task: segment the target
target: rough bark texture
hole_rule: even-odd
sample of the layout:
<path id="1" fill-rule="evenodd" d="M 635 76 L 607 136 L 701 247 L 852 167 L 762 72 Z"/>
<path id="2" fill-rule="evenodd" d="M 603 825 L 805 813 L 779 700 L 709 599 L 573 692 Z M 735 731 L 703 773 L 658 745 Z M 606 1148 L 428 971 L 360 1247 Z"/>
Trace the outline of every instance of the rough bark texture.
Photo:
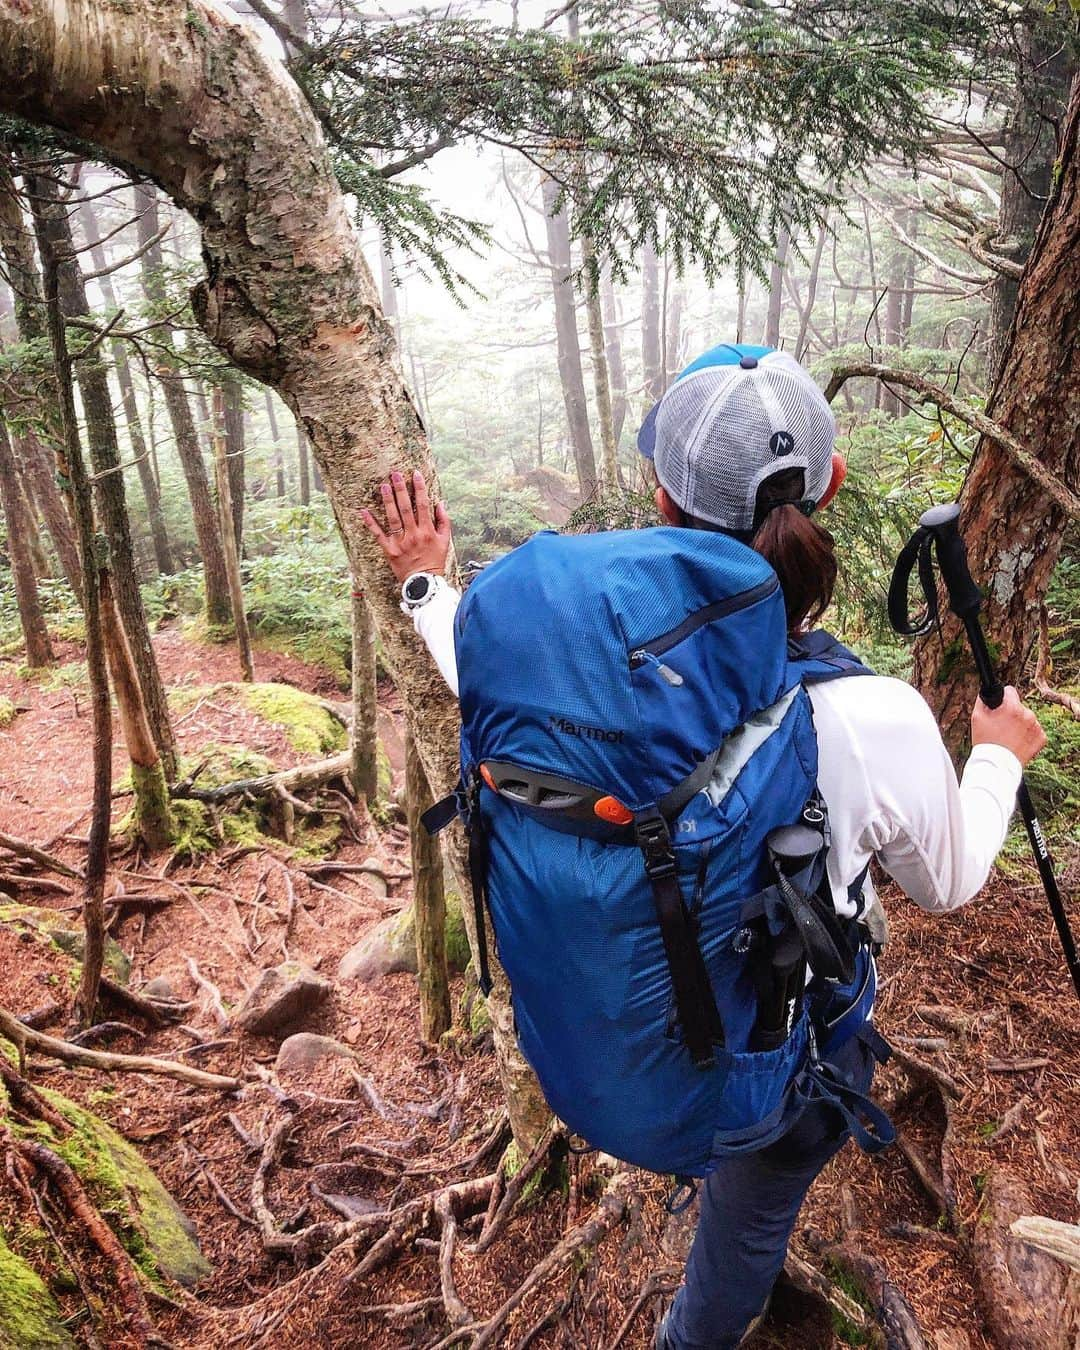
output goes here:
<path id="1" fill-rule="evenodd" d="M 27 664 L 31 667 L 40 667 L 50 664 L 54 657 L 47 627 L 40 605 L 33 560 L 27 545 L 26 506 L 20 490 L 14 454 L 6 425 L 0 417 L 0 492 L 7 532 L 7 546 L 19 615 L 25 642 Z"/>
<path id="2" fill-rule="evenodd" d="M 587 500 L 595 493 L 597 482 L 596 462 L 589 423 L 577 325 L 576 300 L 573 283 L 569 224 L 565 209 L 555 211 L 560 186 L 546 174 L 541 183 L 555 311 L 558 365 L 571 443 L 582 500 Z"/>
<path id="3" fill-rule="evenodd" d="M 110 347 L 119 388 L 132 452 L 145 501 L 155 561 L 159 572 L 168 575 L 174 571 L 170 545 L 161 504 L 159 489 L 143 433 L 136 394 L 125 342 L 119 339 L 111 342 Z M 79 204 L 78 217 L 105 302 L 114 312 L 120 307 L 108 268 L 105 250 L 102 246 L 92 203 L 87 201 Z"/>
<path id="4" fill-rule="evenodd" d="M 406 737 L 406 805 L 409 829 L 413 888 L 413 904 L 419 983 L 421 1034 L 426 1041 L 435 1042 L 450 1028 L 450 1003 L 445 936 L 446 910 L 442 863 L 438 841 L 429 836 L 419 818 L 433 803 L 433 797 L 413 737 Z"/>
<path id="5" fill-rule="evenodd" d="M 1074 492 L 1080 487 L 1080 437 L 1076 413 L 1080 403 L 1080 153 L 1080 80 L 1075 81 L 1063 134 L 1058 183 L 1041 223 L 1023 279 L 999 375 L 986 413 L 1004 427 Z M 968 546 L 972 576 L 987 590 L 986 623 L 1004 679 L 1017 682 L 1036 637 L 1040 607 L 1060 549 L 1067 516 L 1061 506 L 1011 461 L 1000 447 L 983 437 L 962 490 L 960 528 Z M 945 658 L 934 634 L 916 646 L 916 682 L 939 715 L 947 741 L 955 747 L 962 741 L 977 686 L 959 628 L 951 616 L 944 626 Z"/>
<path id="6" fill-rule="evenodd" d="M 207 622 L 211 627 L 227 628 L 231 621 L 231 609 L 222 543 L 206 470 L 187 392 L 173 369 L 167 373 L 162 383 L 168 412 L 192 507 L 193 521 L 203 564 Z M 152 185 L 140 184 L 134 188 L 138 213 L 138 238 L 140 247 L 146 246 L 160 228 L 156 194 Z M 141 261 L 145 291 L 151 301 L 160 302 L 165 294 L 162 272 L 163 258 L 160 244 L 153 244 L 143 253 Z M 159 341 L 170 349 L 174 347 L 172 329 L 166 324 L 159 332 Z"/>
<path id="7" fill-rule="evenodd" d="M 397 588 L 360 516 L 392 466 L 435 474 L 418 419 L 398 372 L 392 338 L 333 171 L 319 125 L 299 90 L 253 32 L 213 0 L 146 0 L 129 8 L 98 0 L 71 0 L 62 10 L 45 0 L 0 4 L 0 107 L 32 120 L 46 122 L 100 145 L 111 156 L 149 173 L 200 224 L 208 276 L 195 295 L 196 312 L 209 336 L 238 366 L 277 388 L 302 423 L 319 460 L 354 572 L 362 581 L 404 704 L 412 713 L 418 749 L 433 791 L 442 794 L 457 780 L 457 706 L 398 606 Z M 490 1005 L 502 1080 L 516 1138 L 530 1147 L 546 1126 L 548 1112 L 534 1077 L 517 1051 L 505 979 L 501 969 Z M 455 871 L 465 877 L 460 830 L 455 837 Z"/>
<path id="8" fill-rule="evenodd" d="M 140 590 L 128 517 L 123 472 L 116 471 L 121 462 L 107 372 L 98 350 L 73 362 L 82 401 L 88 447 L 93 468 L 95 504 L 108 542 L 110 567 L 117 605 L 134 656 L 147 716 L 169 778 L 175 774 L 176 750 L 166 695 L 154 653 Z M 37 173 L 26 179 L 40 253 L 55 263 L 60 307 L 66 318 L 90 315 L 82 273 L 74 249 L 69 218 L 55 179 Z"/>

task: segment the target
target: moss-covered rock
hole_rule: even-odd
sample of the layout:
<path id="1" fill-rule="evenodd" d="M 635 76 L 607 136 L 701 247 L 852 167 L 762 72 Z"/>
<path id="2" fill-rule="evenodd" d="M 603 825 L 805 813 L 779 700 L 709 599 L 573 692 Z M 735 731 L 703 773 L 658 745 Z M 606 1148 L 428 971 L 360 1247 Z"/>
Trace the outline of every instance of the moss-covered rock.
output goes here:
<path id="1" fill-rule="evenodd" d="M 160 1283 L 162 1277 L 190 1287 L 210 1273 L 210 1266 L 196 1246 L 194 1227 L 135 1148 L 100 1117 L 57 1092 L 43 1088 L 38 1090 L 72 1128 L 63 1139 L 41 1123 L 26 1128 L 58 1153 L 79 1176 L 99 1209 L 104 1213 L 137 1266 L 150 1279 Z"/>
<path id="2" fill-rule="evenodd" d="M 345 980 L 352 979 L 368 982 L 384 975 L 403 972 L 414 974 L 418 973 L 414 911 L 412 905 L 398 913 L 390 915 L 372 928 L 343 956 L 339 964 L 338 977 Z M 470 959 L 470 954 L 462 916 L 460 896 L 449 892 L 446 897 L 446 949 L 448 969 L 454 974 L 464 970 Z"/>
<path id="3" fill-rule="evenodd" d="M 170 692 L 170 705 L 174 712 L 181 713 L 202 700 L 238 703 L 267 722 L 282 728 L 291 746 L 299 752 L 315 756 L 332 754 L 347 747 L 348 739 L 347 730 L 319 698 L 287 684 L 226 682 L 207 686 L 187 686 Z M 232 779 L 256 774 L 232 773 Z M 205 781 L 201 773 L 200 784 Z M 272 766 L 262 772 L 272 771 Z"/>
<path id="4" fill-rule="evenodd" d="M 85 935 L 81 929 L 65 928 L 57 911 L 46 908 L 11 903 L 0 905 L 0 924 L 18 933 L 27 933 L 44 942 L 48 942 L 78 962 L 82 961 L 85 948 Z M 114 940 L 107 936 L 105 942 L 104 968 L 106 973 L 117 983 L 126 985 L 130 977 L 131 960 Z"/>
<path id="5" fill-rule="evenodd" d="M 11 724 L 16 715 L 16 707 L 12 700 L 6 696 L 0 695 L 0 728 L 3 728 Z"/>
<path id="6" fill-rule="evenodd" d="M 316 755 L 327 755 L 346 748 L 348 741 L 347 729 L 325 706 L 321 700 L 310 694 L 287 685 L 271 683 L 255 683 L 232 686 L 249 709 L 265 720 L 282 727 L 291 746 L 299 752 Z"/>
<path id="7" fill-rule="evenodd" d="M 75 1343 L 62 1324 L 60 1308 L 42 1279 L 28 1262 L 11 1250 L 0 1229 L 0 1350 L 74 1350 Z"/>

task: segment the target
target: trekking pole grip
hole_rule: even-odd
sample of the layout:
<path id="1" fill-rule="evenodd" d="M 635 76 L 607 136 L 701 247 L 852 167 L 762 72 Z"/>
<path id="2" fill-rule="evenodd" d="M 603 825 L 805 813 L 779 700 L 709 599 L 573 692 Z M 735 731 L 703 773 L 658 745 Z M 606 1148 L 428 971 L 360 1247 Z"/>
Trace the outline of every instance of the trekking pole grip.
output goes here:
<path id="1" fill-rule="evenodd" d="M 980 682 L 980 696 L 989 709 L 999 707 L 1004 697 L 1004 686 L 995 673 L 991 657 L 979 620 L 982 596 L 970 573 L 964 541 L 958 529 L 960 503 L 952 503 L 930 509 L 920 517 L 920 526 L 935 542 L 940 571 L 949 597 L 949 607 L 962 621 L 967 632 Z"/>

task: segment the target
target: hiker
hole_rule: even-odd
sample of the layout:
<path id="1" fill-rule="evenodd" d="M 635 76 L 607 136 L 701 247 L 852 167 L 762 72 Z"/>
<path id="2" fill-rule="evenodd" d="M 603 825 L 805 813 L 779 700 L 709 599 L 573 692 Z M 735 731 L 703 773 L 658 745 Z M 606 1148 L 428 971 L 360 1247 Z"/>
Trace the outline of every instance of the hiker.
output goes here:
<path id="1" fill-rule="evenodd" d="M 478 722 L 492 687 L 541 677 L 539 643 L 558 642 L 568 687 L 575 682 L 573 663 L 593 659 L 570 646 L 558 624 L 581 625 L 568 641 L 589 645 L 588 614 L 600 630 L 612 587 L 631 616 L 635 584 L 650 611 L 671 606 L 668 638 L 630 652 L 635 710 L 671 708 L 669 753 L 677 756 L 681 716 L 704 716 L 694 683 L 739 642 L 747 654 L 729 678 L 753 677 L 755 661 L 779 661 L 777 689 L 800 680 L 811 710 L 819 760 L 811 765 L 790 691 L 753 721 L 759 738 L 724 778 L 719 767 L 752 723 L 728 728 L 727 748 L 690 773 L 669 817 L 679 831 L 706 833 L 709 810 L 732 813 L 732 782 L 752 781 L 743 797 L 791 790 L 777 823 L 796 819 L 821 830 L 820 862 L 787 861 L 776 832 L 767 841 L 774 882 L 721 945 L 690 921 L 673 945 L 691 936 L 690 957 L 668 954 L 675 1006 L 686 1044 L 663 1049 L 681 1057 L 684 1084 L 687 1117 L 717 1076 L 693 1072 L 686 1053 L 695 1016 L 699 1067 L 726 1053 L 727 1085 L 708 1101 L 712 1113 L 758 1062 L 782 1077 L 778 1091 L 738 1128 L 723 1129 L 686 1173 L 704 1177 L 700 1217 L 682 1288 L 656 1333 L 660 1350 L 727 1350 L 742 1343 L 763 1317 L 803 1199 L 815 1177 L 852 1134 L 864 1148 L 878 1149 L 894 1132 L 865 1096 L 884 1047 L 870 1020 L 883 922 L 868 870 L 871 857 L 924 909 L 944 914 L 978 893 L 1006 836 L 1022 769 L 1046 744 L 1038 722 L 1011 687 L 995 711 L 977 701 L 971 720 L 972 750 L 959 783 L 932 714 L 918 692 L 900 680 L 873 675 L 833 639 L 811 631 L 829 606 L 838 568 L 833 539 L 812 517 L 829 503 L 845 478 L 831 411 L 813 380 L 790 356 L 763 347 L 720 344 L 684 369 L 645 421 L 638 446 L 655 467 L 657 511 L 673 530 L 618 532 L 574 541 L 542 534 L 480 574 L 461 604 L 470 613 L 458 636 L 464 721 Z M 641 845 L 662 925 L 663 888 L 676 872 L 677 922 L 686 923 L 687 869 L 672 862 L 685 836 L 678 832 L 652 872 L 647 824 L 668 839 L 665 823 L 610 796 L 570 801 L 588 771 L 536 774 L 499 764 L 495 754 L 478 767 L 500 820 L 528 829 L 547 803 L 572 803 L 563 823 L 494 853 L 488 901 L 513 992 L 519 1039 L 553 1106 L 566 1121 L 589 1090 L 589 1065 L 560 1100 L 572 1036 L 548 1053 L 542 1019 L 560 1015 L 551 973 L 575 959 L 576 945 L 565 932 L 551 949 L 545 987 L 532 989 L 528 952 L 519 961 L 505 897 L 562 848 L 569 830 L 583 834 L 566 846 L 580 853 L 599 828 Z M 452 531 L 444 505 L 431 506 L 423 476 L 396 473 L 381 487 L 384 524 L 369 510 L 364 519 L 402 585 L 402 604 L 455 695 L 459 687 L 454 628 L 460 595 L 444 578 Z M 619 768 L 623 732 L 596 715 L 550 718 L 547 737 L 572 764 Z M 708 649 L 697 639 L 739 616 L 731 599 L 698 610 L 670 592 L 715 565 L 717 578 L 746 574 L 744 623 Z M 764 1041 L 760 982 L 756 1014 L 717 982 L 720 959 L 785 978 Z M 798 905 L 815 944 L 794 975 L 780 961 L 784 904 Z M 747 544 L 778 576 L 790 650 L 777 656 L 756 611 L 767 605 L 771 573 L 747 552 Z M 680 1171 L 638 1122 L 644 1142 L 606 1150 L 659 1171 Z M 609 1094 L 657 1048 L 617 1061 L 618 1041 L 609 1040 L 601 1061 Z M 584 1132 L 594 1145 L 620 1135 L 598 1099 L 588 1104 L 598 1129 Z M 583 941 L 605 892 L 599 888 L 573 913 Z M 779 741 L 785 771 L 751 775 Z M 611 848 L 591 853 L 579 885 L 606 865 Z M 573 579 L 564 615 L 558 612 L 560 567 Z M 501 642 L 512 646 L 517 666 L 497 663 Z M 711 992 L 693 985 L 705 955 Z M 615 933 L 601 960 L 622 961 Z M 515 611 L 514 576 L 530 597 Z M 584 807 L 611 826 L 580 824 Z M 590 967 L 582 962 L 577 987 L 587 990 Z M 516 796 L 525 809 L 515 813 L 499 801 Z M 667 1119 L 670 1135 L 681 1130 L 681 1115 Z M 594 688 L 583 706 L 604 707 Z M 617 1109 L 632 1116 L 633 1093 Z M 749 978 L 731 976 L 744 996 Z M 574 1006 L 559 1025 L 573 1029 Z M 782 1063 L 786 1045 L 800 1062 Z M 693 1001 L 705 998 L 706 1023 Z"/>

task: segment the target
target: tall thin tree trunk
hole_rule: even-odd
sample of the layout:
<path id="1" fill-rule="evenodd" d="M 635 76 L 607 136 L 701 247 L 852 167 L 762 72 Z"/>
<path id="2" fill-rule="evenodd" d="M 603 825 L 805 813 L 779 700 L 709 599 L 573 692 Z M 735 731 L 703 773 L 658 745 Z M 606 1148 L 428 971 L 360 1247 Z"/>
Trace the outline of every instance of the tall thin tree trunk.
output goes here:
<path id="1" fill-rule="evenodd" d="M 264 392 L 266 410 L 272 442 L 274 447 L 274 464 L 276 495 L 279 500 L 283 500 L 286 495 L 286 482 L 284 450 L 280 435 L 274 404 L 274 396 L 267 388 Z"/>
<path id="2" fill-rule="evenodd" d="M 222 388 L 218 386 L 214 389 L 212 397 L 213 443 L 221 533 L 230 592 L 233 619 L 243 681 L 254 682 L 254 668 L 241 579 L 238 542 L 234 529 L 235 518 L 231 498 L 232 489 L 227 454 L 225 398 Z"/>
<path id="3" fill-rule="evenodd" d="M 84 1027 L 94 1023 L 105 948 L 104 893 L 111 815 L 111 716 L 107 666 L 101 616 L 101 575 L 97 560 L 92 493 L 79 438 L 64 319 L 59 296 L 58 261 L 50 249 L 43 255 L 44 287 L 48 332 L 56 372 L 63 439 L 58 451 L 58 470 L 69 483 L 78 533 L 83 572 L 82 586 L 86 633 L 86 654 L 92 716 L 92 750 L 93 772 L 92 810 L 86 862 L 83 912 L 84 944 L 81 979 L 76 1001 L 76 1015 Z"/>
<path id="4" fill-rule="evenodd" d="M 587 234 L 582 237 L 582 249 L 585 279 L 585 297 L 601 447 L 601 486 L 604 497 L 613 494 L 618 490 L 618 471 L 611 394 L 599 284 L 599 270 L 592 240 Z"/>
<path id="5" fill-rule="evenodd" d="M 307 435 L 300 421 L 296 420 L 295 426 L 296 432 L 298 471 L 299 492 L 300 504 L 305 507 L 310 505 L 310 475 L 308 441 Z"/>
<path id="6" fill-rule="evenodd" d="M 224 419 L 224 441 L 229 482 L 232 521 L 236 550 L 239 557 L 244 556 L 243 539 L 244 502 L 246 482 L 245 462 L 246 450 L 242 383 L 230 372 L 226 372 L 222 380 Z"/>
<path id="7" fill-rule="evenodd" d="M 816 299 L 822 258 L 825 244 L 829 233 L 827 216 L 821 224 L 809 274 L 806 300 L 800 318 L 800 326 L 794 356 L 797 361 L 803 361 L 805 354 L 809 327 Z"/>
<path id="8" fill-rule="evenodd" d="M 902 347 L 904 338 L 903 327 L 903 284 L 907 261 L 906 248 L 897 241 L 892 248 L 889 260 L 889 277 L 885 305 L 885 343 L 890 350 Z M 883 389 L 880 400 L 880 408 L 890 416 L 899 417 L 903 410 L 903 405 L 896 393 L 888 389 Z"/>
<path id="9" fill-rule="evenodd" d="M 663 394 L 664 378 L 661 357 L 661 328 L 659 271 L 658 258 L 651 242 L 646 241 L 642 251 L 642 322 L 643 412 L 647 412 Z"/>
<path id="10" fill-rule="evenodd" d="M 35 387 L 19 389 L 15 402 L 25 406 L 26 418 L 38 421 L 49 446 L 42 445 L 35 431 L 27 430 L 21 442 L 27 468 L 34 481 L 37 498 L 67 578 L 77 598 L 81 595 L 82 573 L 71 515 L 61 496 L 52 464 L 53 453 L 63 445 L 63 434 L 58 392 L 54 374 L 48 371 Z M 20 338 L 29 343 L 48 341 L 42 288 L 30 230 L 26 225 L 7 157 L 0 156 L 0 256 L 12 288 L 16 322 Z"/>
<path id="11" fill-rule="evenodd" d="M 400 351 L 401 347 L 401 334 L 398 295 L 398 288 L 394 283 L 392 258 L 390 249 L 385 240 L 380 239 L 379 253 L 380 271 L 380 291 L 384 314 L 387 320 L 392 326 Z"/>
<path id="12" fill-rule="evenodd" d="M 433 1044 L 449 1029 L 451 1015 L 446 948 L 446 908 L 442 862 L 438 842 L 428 834 L 421 822 L 421 816 L 433 803 L 433 796 L 412 735 L 406 734 L 406 807 L 409 829 L 413 891 L 413 908 L 418 967 L 421 1037 Z"/>
<path id="13" fill-rule="evenodd" d="M 133 656 L 118 610 L 109 572 L 103 567 L 100 572 L 101 626 L 126 748 L 130 759 L 133 805 L 132 826 L 134 834 L 151 850 L 163 849 L 171 843 L 174 830 L 168 786 L 162 762 L 152 735 Z"/>
<path id="14" fill-rule="evenodd" d="M 211 629 L 227 629 L 231 622 L 231 608 L 222 541 L 188 394 L 174 364 L 165 372 L 162 384 L 167 410 L 173 429 L 177 452 L 186 481 L 196 535 L 203 564 L 207 622 Z M 151 184 L 139 184 L 134 187 L 139 245 L 146 249 L 141 260 L 144 288 L 149 301 L 160 304 L 164 299 L 163 255 L 160 245 L 151 242 L 160 229 L 156 190 Z M 176 350 L 172 329 L 165 324 L 159 331 L 158 340 L 167 357 Z"/>
<path id="15" fill-rule="evenodd" d="M 20 622 L 23 631 L 28 667 L 37 668 L 50 664 L 54 656 L 46 622 L 40 604 L 33 559 L 29 550 L 26 523 L 26 506 L 20 488 L 16 463 L 6 424 L 0 416 L 0 494 L 7 531 L 7 550 L 9 555 Z"/>
<path id="16" fill-rule="evenodd" d="M 125 342 L 117 338 L 110 346 L 131 446 L 145 502 L 157 572 L 167 575 L 175 571 L 157 483 L 142 429 L 136 394 Z M 106 304 L 114 311 L 120 308 L 109 271 L 105 250 L 101 243 L 92 202 L 79 203 L 78 214 L 81 226 Z"/>
<path id="17" fill-rule="evenodd" d="M 620 442 L 628 406 L 626 373 L 618 327 L 618 313 L 613 284 L 609 268 L 601 273 L 601 297 L 607 359 L 611 383 L 612 417 L 616 449 Z M 542 429 L 542 408 L 541 404 L 541 425 Z"/>
<path id="18" fill-rule="evenodd" d="M 354 575 L 352 583 L 351 611 L 352 625 L 352 703 L 353 715 L 350 744 L 351 756 L 351 784 L 358 797 L 362 796 L 370 807 L 376 802 L 378 791 L 378 733 L 377 674 L 374 624 L 360 582 Z"/>
<path id="19" fill-rule="evenodd" d="M 665 376 L 665 389 L 674 381 L 682 366 L 680 354 L 682 338 L 682 318 L 685 301 L 685 288 L 681 280 L 677 277 L 668 281 L 668 302 L 665 307 L 666 311 L 664 354 Z"/>
<path id="20" fill-rule="evenodd" d="M 568 217 L 565 208 L 555 211 L 560 186 L 549 175 L 543 175 L 542 192 L 555 313 L 558 365 L 568 427 L 582 500 L 587 500 L 594 495 L 597 485 L 597 470 L 589 422 L 577 325 L 576 297 L 571 276 L 572 266 Z"/>
<path id="21" fill-rule="evenodd" d="M 97 351 L 74 362 L 85 416 L 88 445 L 95 476 L 95 497 L 109 547 L 111 572 L 119 611 L 133 651 L 151 729 L 170 780 L 176 773 L 176 748 L 165 691 L 154 653 L 139 586 L 127 512 L 123 473 L 118 471 L 120 457 L 106 368 Z M 69 219 L 54 178 L 36 173 L 27 179 L 40 253 L 55 263 L 60 302 L 65 318 L 90 314 L 82 275 L 74 250 Z"/>
<path id="22" fill-rule="evenodd" d="M 784 272 L 790 247 L 790 233 L 786 226 L 781 228 L 777 241 L 777 245 L 770 271 L 768 301 L 763 339 L 764 346 L 779 347 L 784 285 Z"/>

